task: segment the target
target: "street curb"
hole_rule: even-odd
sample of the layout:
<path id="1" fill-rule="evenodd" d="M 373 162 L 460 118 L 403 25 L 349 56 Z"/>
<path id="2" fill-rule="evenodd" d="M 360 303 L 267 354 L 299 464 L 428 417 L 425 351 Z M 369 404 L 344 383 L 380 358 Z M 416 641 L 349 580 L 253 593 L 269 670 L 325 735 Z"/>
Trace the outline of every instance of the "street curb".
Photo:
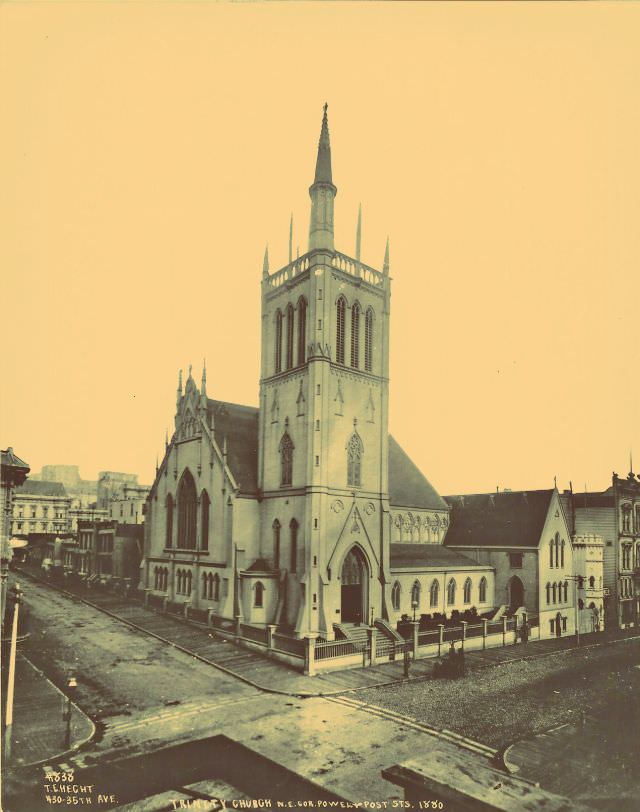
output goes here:
<path id="1" fill-rule="evenodd" d="M 50 755 L 43 759 L 23 764 L 12 765 L 12 768 L 18 770 L 36 767 L 47 764 L 51 761 L 58 761 L 71 756 L 76 753 L 84 746 L 93 740 L 96 735 L 97 727 L 95 723 L 88 714 L 83 711 L 76 702 L 75 702 L 48 678 L 46 674 L 32 662 L 29 658 L 22 654 L 23 658 L 28 661 L 30 666 L 56 690 L 60 695 L 65 697 L 75 709 L 78 713 L 85 717 L 91 725 L 91 731 L 89 735 L 67 750 L 56 754 Z"/>
<path id="2" fill-rule="evenodd" d="M 432 674 L 385 681 L 369 685 L 318 692 L 302 691 L 288 691 L 262 685 L 230 669 L 204 657 L 156 633 L 146 629 L 90 601 L 51 583 L 31 573 L 17 567 L 14 570 L 74 600 L 85 604 L 142 633 L 150 636 L 240 681 L 266 693 L 305 699 L 337 696 L 348 693 L 432 680 Z M 572 651 L 582 651 L 608 644 L 640 639 L 639 635 L 593 643 L 582 646 L 575 646 L 536 654 L 526 655 L 503 661 L 476 665 L 468 665 L 468 672 L 526 661 Z M 170 618 L 191 627 L 203 629 L 207 628 L 177 616 Z M 208 633 L 229 641 L 226 637 L 213 630 Z M 158 616 L 162 615 L 146 607 L 142 608 Z"/>

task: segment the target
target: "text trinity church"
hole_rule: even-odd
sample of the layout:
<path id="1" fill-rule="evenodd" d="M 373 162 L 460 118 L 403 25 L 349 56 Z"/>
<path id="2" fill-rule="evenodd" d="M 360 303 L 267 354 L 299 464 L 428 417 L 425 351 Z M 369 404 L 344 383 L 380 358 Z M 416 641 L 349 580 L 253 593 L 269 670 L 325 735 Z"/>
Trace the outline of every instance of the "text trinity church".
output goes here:
<path id="1" fill-rule="evenodd" d="M 403 613 L 446 612 L 475 605 L 481 611 L 493 607 L 493 570 L 443 546 L 450 509 L 388 432 L 390 279 L 388 244 L 381 272 L 360 262 L 359 235 L 355 259 L 334 248 L 334 205 L 337 189 L 333 182 L 327 112 L 325 106 L 312 187 L 308 252 L 271 274 L 266 254 L 261 283 L 262 309 L 260 409 L 209 399 L 204 370 L 199 387 L 190 373 L 185 383 L 179 381 L 174 432 L 148 498 L 142 582 L 150 595 L 164 596 L 169 604 L 187 605 L 194 616 L 212 616 L 255 626 L 273 625 L 297 638 L 309 635 L 332 639 L 338 626 L 379 621 L 395 624 Z"/>

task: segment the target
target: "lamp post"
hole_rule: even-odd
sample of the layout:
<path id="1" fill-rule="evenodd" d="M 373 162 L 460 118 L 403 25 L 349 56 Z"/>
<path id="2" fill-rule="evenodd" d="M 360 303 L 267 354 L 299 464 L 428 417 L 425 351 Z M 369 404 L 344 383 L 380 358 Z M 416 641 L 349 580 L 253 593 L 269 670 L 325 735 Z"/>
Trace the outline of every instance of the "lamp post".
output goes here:
<path id="1" fill-rule="evenodd" d="M 9 670 L 7 684 L 7 690 L 5 724 L 5 741 L 4 745 L 6 762 L 8 762 L 11 754 L 13 714 L 15 679 L 16 655 L 18 628 L 19 607 L 22 602 L 22 593 L 18 583 L 10 590 L 9 599 L 14 601 L 14 606 L 9 661 Z"/>
<path id="2" fill-rule="evenodd" d="M 416 611 L 418 607 L 418 601 L 414 599 L 412 600 L 413 618 L 413 622 L 416 622 Z"/>
<path id="3" fill-rule="evenodd" d="M 67 681 L 67 697 L 63 719 L 66 723 L 64 742 L 64 749 L 67 750 L 70 748 L 71 734 L 72 701 L 72 695 L 75 694 L 75 690 L 77 687 L 77 681 L 74 676 L 70 676 Z"/>

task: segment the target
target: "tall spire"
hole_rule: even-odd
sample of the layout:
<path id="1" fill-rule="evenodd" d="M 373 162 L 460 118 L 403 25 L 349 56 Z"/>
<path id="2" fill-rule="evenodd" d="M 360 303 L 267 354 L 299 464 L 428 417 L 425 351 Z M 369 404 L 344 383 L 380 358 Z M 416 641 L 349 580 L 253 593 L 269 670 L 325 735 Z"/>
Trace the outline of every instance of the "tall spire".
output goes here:
<path id="1" fill-rule="evenodd" d="M 289 236 L 289 263 L 291 263 L 293 259 L 292 255 L 293 241 L 293 213 L 291 213 L 290 221 Z"/>
<path id="2" fill-rule="evenodd" d="M 263 278 L 267 278 L 269 274 L 269 263 L 268 246 L 268 242 L 265 247 L 265 250 L 263 262 Z"/>
<path id="3" fill-rule="evenodd" d="M 337 190 L 332 181 L 331 155 L 327 114 L 327 104 L 325 103 L 320 137 L 319 141 L 314 182 L 309 190 L 311 201 L 311 212 L 309 234 L 309 250 L 320 249 L 334 250 L 333 219 L 333 208 L 334 200 Z"/>
<path id="4" fill-rule="evenodd" d="M 360 203 L 359 205 L 357 225 L 356 235 L 355 256 L 356 260 L 360 263 L 361 253 L 361 237 L 362 215 L 362 208 Z"/>
<path id="5" fill-rule="evenodd" d="M 206 359 L 203 359 L 203 365 L 201 383 L 201 395 L 206 397 Z"/>
<path id="6" fill-rule="evenodd" d="M 182 396 L 183 385 L 182 372 L 182 368 L 179 371 L 179 377 L 177 391 L 177 406 L 179 407 Z"/>
<path id="7" fill-rule="evenodd" d="M 389 272 L 389 237 L 387 237 L 385 253 L 383 267 L 383 274 L 388 276 Z"/>
<path id="8" fill-rule="evenodd" d="M 318 148 L 314 183 L 332 183 L 331 154 L 327 112 L 328 106 L 326 102 L 322 110 L 324 111 Z"/>

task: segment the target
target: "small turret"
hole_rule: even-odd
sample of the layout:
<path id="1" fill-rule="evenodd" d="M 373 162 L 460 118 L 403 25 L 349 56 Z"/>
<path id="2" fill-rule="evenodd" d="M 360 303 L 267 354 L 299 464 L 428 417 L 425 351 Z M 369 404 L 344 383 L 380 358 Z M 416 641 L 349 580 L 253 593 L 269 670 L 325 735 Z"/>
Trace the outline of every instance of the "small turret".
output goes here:
<path id="1" fill-rule="evenodd" d="M 177 406 L 179 406 L 182 397 L 183 391 L 182 368 L 179 371 L 179 377 L 177 391 Z"/>
<path id="2" fill-rule="evenodd" d="M 389 274 L 390 265 L 389 260 L 389 237 L 387 237 L 383 267 L 383 274 L 387 277 Z"/>
<path id="3" fill-rule="evenodd" d="M 333 215 L 334 198 L 338 192 L 332 181 L 331 154 L 327 113 L 328 106 L 325 102 L 320 138 L 319 140 L 314 181 L 309 190 L 311 201 L 311 212 L 309 236 L 309 251 L 320 248 L 334 250 Z"/>
<path id="4" fill-rule="evenodd" d="M 265 247 L 265 250 L 263 262 L 263 279 L 268 278 L 269 274 L 269 262 L 268 247 L 268 243 Z"/>
<path id="5" fill-rule="evenodd" d="M 361 239 L 362 217 L 362 209 L 361 204 L 359 204 L 356 235 L 355 254 L 356 261 L 360 263 L 361 255 Z"/>

